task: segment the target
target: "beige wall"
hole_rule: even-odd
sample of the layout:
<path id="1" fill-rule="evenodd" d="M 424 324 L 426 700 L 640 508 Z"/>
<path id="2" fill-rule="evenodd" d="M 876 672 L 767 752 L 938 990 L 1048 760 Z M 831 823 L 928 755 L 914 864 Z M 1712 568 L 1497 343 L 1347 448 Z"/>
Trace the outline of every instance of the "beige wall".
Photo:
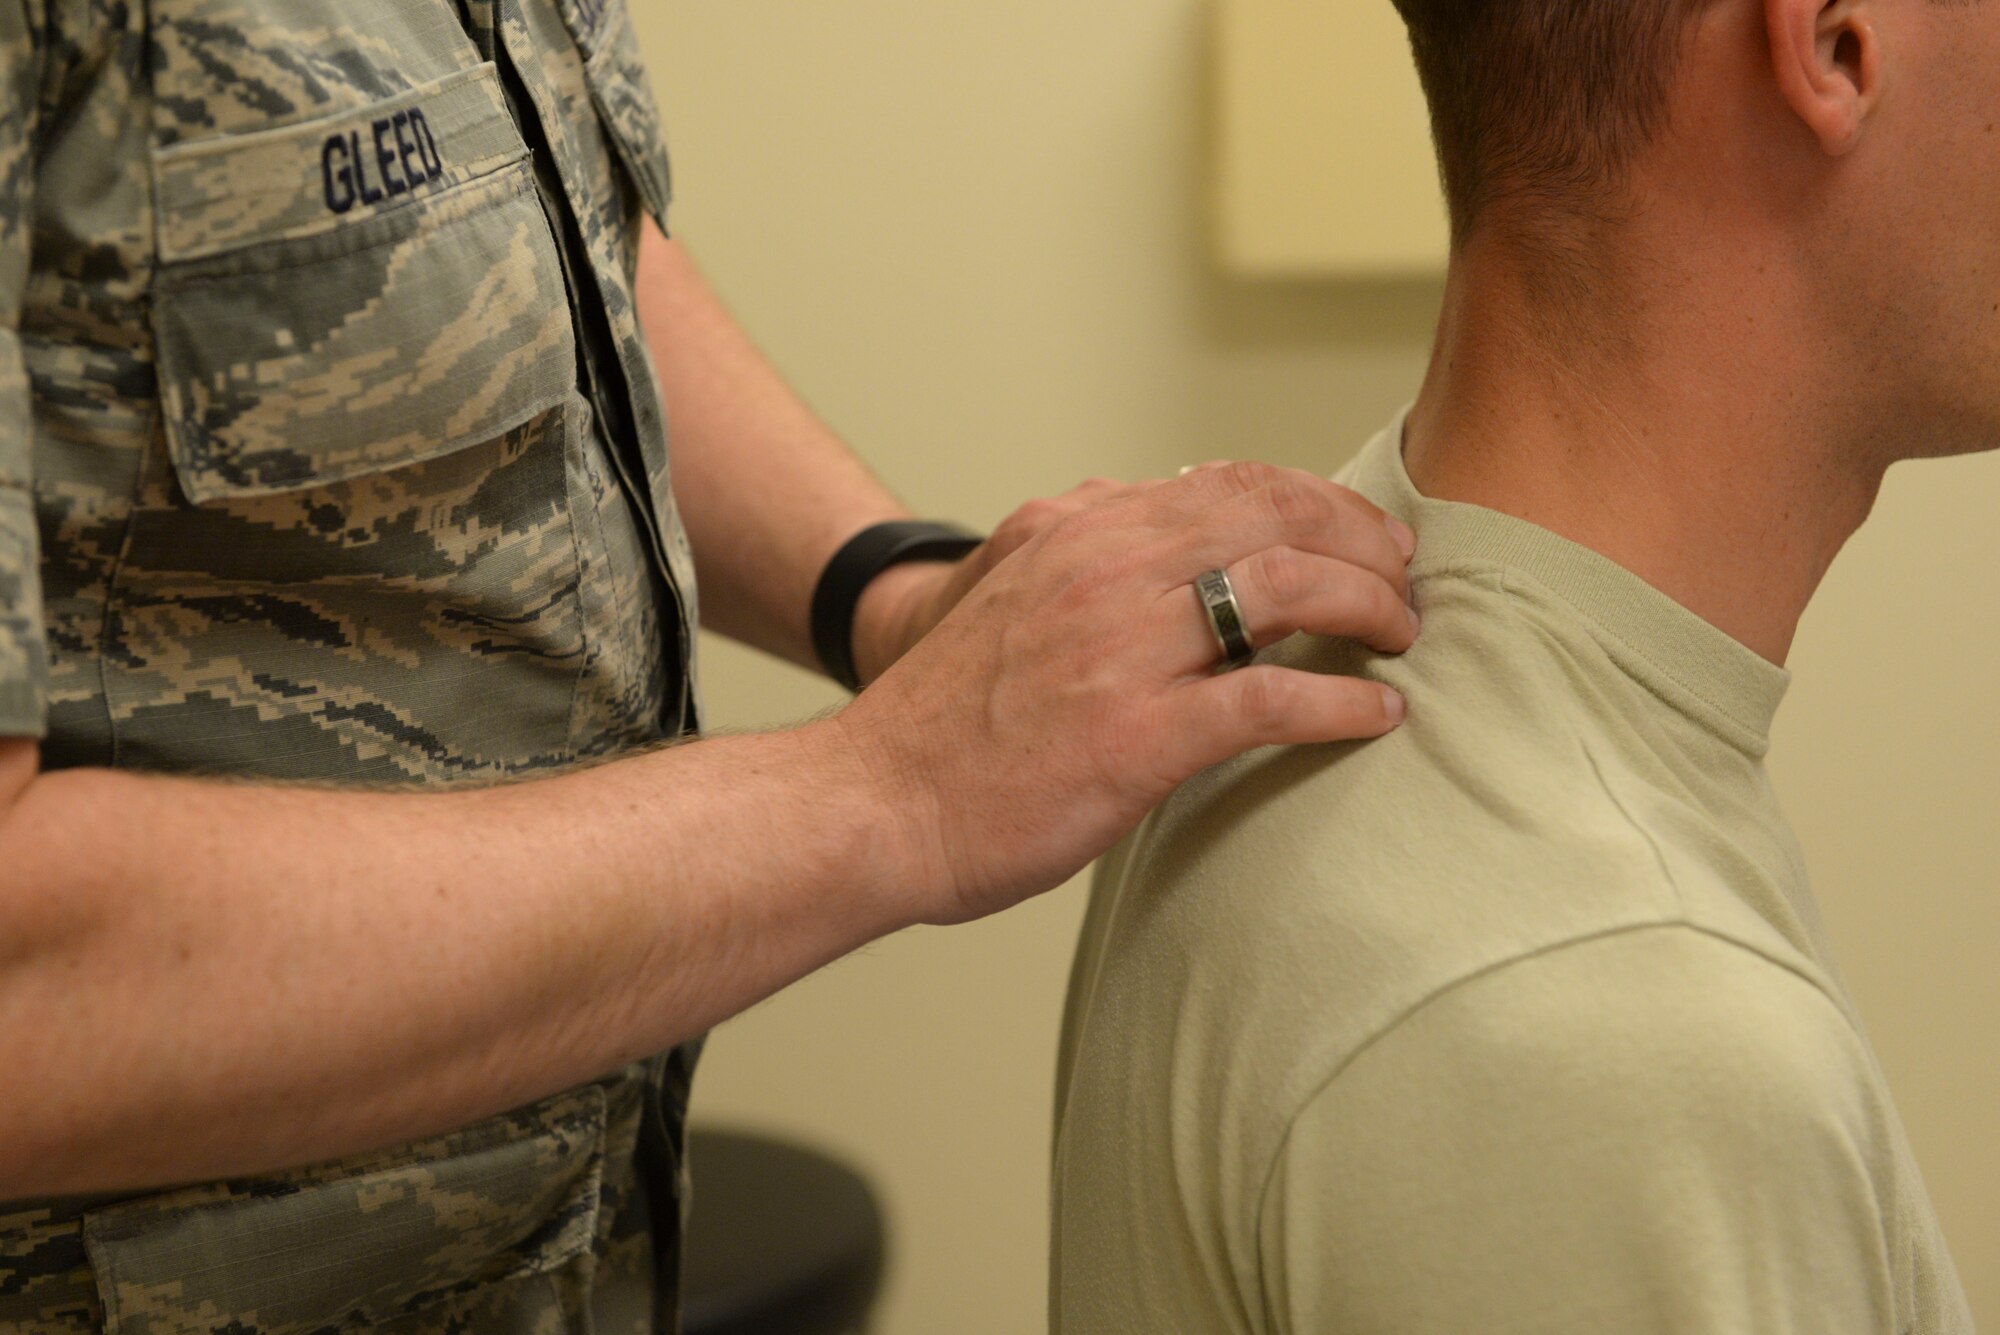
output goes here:
<path id="1" fill-rule="evenodd" d="M 678 0 L 638 7 L 677 152 L 678 229 L 776 360 L 919 510 L 990 524 L 1020 500 L 1095 474 L 1154 475 L 1217 454 L 1257 455 L 1331 471 L 1415 389 L 1437 294 L 1429 285 L 1241 289 L 1211 276 L 1201 243 L 1203 32 L 1199 0 L 840 0 Z M 1992 689 L 2000 641 L 1991 582 L 2000 572 L 2000 459 L 1900 469 L 1872 526 L 1838 568 L 1805 628 L 1775 761 L 1847 964 L 1982 1316 L 2000 1323 L 2000 983 L 2000 831 L 2000 699 Z M 1080 891 L 1075 886 L 1001 920 L 967 929 L 910 933 L 840 964 L 718 1032 L 697 1095 L 697 1115 L 793 1132 L 841 1150 L 876 1176 L 892 1208 L 897 1262 L 881 1335 L 1011 1335 L 1041 1327 L 1046 1148 L 1053 1045 Z M 832 704 L 828 688 L 729 646 L 709 646 L 706 683 L 713 719 L 733 726 L 782 721 Z"/>

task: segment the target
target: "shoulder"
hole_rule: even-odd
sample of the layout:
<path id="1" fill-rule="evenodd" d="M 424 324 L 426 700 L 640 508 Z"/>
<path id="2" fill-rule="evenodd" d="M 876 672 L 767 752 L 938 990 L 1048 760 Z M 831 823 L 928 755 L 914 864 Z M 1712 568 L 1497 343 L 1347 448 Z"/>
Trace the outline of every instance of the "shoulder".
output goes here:
<path id="1" fill-rule="evenodd" d="M 1352 641 L 1297 636 L 1263 655 L 1264 662 L 1292 670 L 1373 678 L 1396 687 L 1412 702 L 1405 726 L 1382 739 L 1326 746 L 1266 748 L 1213 768 L 1184 785 L 1150 824 L 1137 849 L 1153 869 L 1207 866 L 1196 850 L 1213 846 L 1236 879 L 1321 881 L 1333 854 L 1345 868 L 1431 878 L 1462 851 L 1477 848 L 1496 877 L 1518 853 L 1524 867 L 1545 866 L 1553 846 L 1601 855 L 1610 869 L 1657 873 L 1630 821 L 1604 790 L 1590 751 L 1603 745 L 1605 703 L 1579 690 L 1577 659 L 1603 653 L 1584 630 L 1516 595 L 1502 570 L 1476 567 L 1432 572 L 1421 580 L 1425 634 L 1407 655 L 1381 656 Z M 1607 661 L 1592 685 L 1624 681 Z"/>
<path id="2" fill-rule="evenodd" d="M 1609 1325 L 1663 1301 L 1680 1314 L 1659 1328 L 1741 1329 L 1754 1311 L 1816 1312 L 1842 1328 L 1870 1328 L 1889 1289 L 1894 1162 L 1885 1098 L 1861 1040 L 1842 1008 L 1814 981 L 1772 958 L 1690 927 L 1621 931 L 1509 963 L 1430 1000 L 1359 1053 L 1301 1105 L 1270 1168 L 1258 1218 L 1269 1302 L 1300 1321 L 1334 1303 L 1356 1315 L 1372 1311 L 1403 1329 L 1442 1329 L 1471 1312 L 1520 1317 L 1541 1310 L 1548 1330 L 1572 1328 L 1555 1314 L 1590 1313 Z"/>
<path id="3" fill-rule="evenodd" d="M 1278 653 L 1284 667 L 1373 676 L 1400 688 L 1413 701 L 1409 723 L 1388 737 L 1356 744 L 1265 749 L 1216 767 L 1185 784 L 1100 873 L 1093 923 L 1155 987 L 1173 972 L 1194 992 L 1255 1027 L 1297 1016 L 1307 1045 L 1358 1043 L 1440 988 L 1504 961 L 1608 930 L 1681 918 L 1685 906 L 1651 836 L 1604 784 L 1611 742 L 1580 704 L 1560 646 L 1543 645 L 1504 596 L 1469 576 L 1452 578 L 1428 597 L 1426 639 L 1401 659 L 1375 658 L 1351 643 L 1298 638 Z M 1300 1047 L 1275 1048 L 1291 1066 L 1310 1056 Z"/>

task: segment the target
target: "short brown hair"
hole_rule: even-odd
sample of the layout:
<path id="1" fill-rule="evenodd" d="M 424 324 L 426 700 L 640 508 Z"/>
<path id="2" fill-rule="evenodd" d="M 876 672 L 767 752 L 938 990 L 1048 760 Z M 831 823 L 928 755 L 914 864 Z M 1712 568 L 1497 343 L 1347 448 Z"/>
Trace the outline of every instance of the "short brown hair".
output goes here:
<path id="1" fill-rule="evenodd" d="M 1435 142 L 1455 236 L 1461 237 L 1497 198 L 1521 196 L 1572 210 L 1602 208 L 1632 155 L 1658 132 L 1688 23 L 1707 0 L 1393 0 L 1405 21 L 1431 109 Z"/>

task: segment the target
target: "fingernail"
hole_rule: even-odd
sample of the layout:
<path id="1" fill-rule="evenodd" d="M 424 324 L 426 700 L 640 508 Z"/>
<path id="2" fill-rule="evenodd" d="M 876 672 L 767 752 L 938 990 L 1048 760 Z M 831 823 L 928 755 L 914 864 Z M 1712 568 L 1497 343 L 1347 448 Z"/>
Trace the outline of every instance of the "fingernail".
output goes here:
<path id="1" fill-rule="evenodd" d="M 1190 465 L 1181 467 L 1178 476 L 1184 477 L 1196 471 L 1197 465 Z"/>
<path id="2" fill-rule="evenodd" d="M 1413 635 L 1421 634 L 1422 620 L 1420 615 L 1413 607 L 1406 607 Z"/>
<path id="3" fill-rule="evenodd" d="M 1414 556 L 1417 545 L 1417 539 L 1414 530 L 1393 515 L 1385 516 L 1387 525 L 1406 560 Z"/>
<path id="4" fill-rule="evenodd" d="M 1386 686 L 1382 688 L 1385 712 L 1392 725 L 1399 724 L 1404 720 L 1407 714 L 1407 702 L 1401 694 L 1393 689 Z"/>

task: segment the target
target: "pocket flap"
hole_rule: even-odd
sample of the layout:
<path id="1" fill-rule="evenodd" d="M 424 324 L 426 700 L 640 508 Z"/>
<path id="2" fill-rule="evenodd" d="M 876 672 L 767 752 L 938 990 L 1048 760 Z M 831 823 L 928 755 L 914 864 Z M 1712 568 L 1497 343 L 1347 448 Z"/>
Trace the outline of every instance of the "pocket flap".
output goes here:
<path id="1" fill-rule="evenodd" d="M 160 1335 L 248 1322 L 265 1335 L 284 1335 L 379 1323 L 504 1280 L 552 1271 L 591 1249 L 603 1176 L 604 1091 L 593 1086 L 432 1143 L 437 1151 L 391 1168 L 330 1181 L 278 1184 L 271 1193 L 204 1202 L 205 1187 L 90 1213 L 83 1232 L 111 1335 Z"/>
<path id="2" fill-rule="evenodd" d="M 319 234 L 437 195 L 524 158 L 527 149 L 506 107 L 495 67 L 487 62 L 362 108 L 260 132 L 221 135 L 160 148 L 153 158 L 159 253 L 164 264 L 176 265 L 243 247 Z"/>
<path id="3" fill-rule="evenodd" d="M 196 503 L 321 485 L 438 457 L 496 437 L 565 401 L 575 382 L 575 353 L 567 286 L 522 142 L 488 64 L 348 116 L 171 148 L 155 158 L 163 257 L 152 300 L 165 433 L 185 493 Z"/>

